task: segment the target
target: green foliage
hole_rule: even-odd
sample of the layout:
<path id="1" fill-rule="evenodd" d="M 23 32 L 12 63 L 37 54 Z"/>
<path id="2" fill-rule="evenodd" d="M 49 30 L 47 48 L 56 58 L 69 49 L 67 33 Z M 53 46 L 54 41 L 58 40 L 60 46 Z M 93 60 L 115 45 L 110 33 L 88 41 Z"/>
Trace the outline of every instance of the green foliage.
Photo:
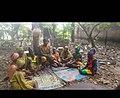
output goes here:
<path id="1" fill-rule="evenodd" d="M 0 23 L 0 39 L 4 39 L 2 40 L 6 39 L 6 35 L 8 38 L 8 34 L 9 36 L 12 30 L 13 30 L 12 25 L 11 23 Z"/>
<path id="2" fill-rule="evenodd" d="M 64 35 L 62 37 L 65 39 L 70 39 L 72 30 L 74 29 L 71 25 L 71 23 L 67 23 L 69 24 L 62 24 L 62 28 L 60 29 L 59 30 L 57 26 L 56 30 L 58 33 L 58 37 L 61 37 L 61 34 Z"/>
<path id="3" fill-rule="evenodd" d="M 102 24 L 96 27 L 96 29 L 100 30 L 101 31 L 106 31 L 104 30 L 108 29 L 108 27 L 112 24 L 109 22 L 103 22 Z"/>
<path id="4" fill-rule="evenodd" d="M 49 27 L 51 31 L 53 29 L 52 24 L 52 22 L 40 22 L 39 25 L 40 28 L 42 33 L 43 33 L 43 29 L 47 27 L 48 29 Z"/>
<path id="5" fill-rule="evenodd" d="M 23 23 L 19 28 L 18 37 L 19 35 L 19 40 L 23 40 L 21 39 L 28 40 L 26 41 L 32 40 L 32 31 L 31 33 L 30 28 L 26 27 Z"/>
<path id="6" fill-rule="evenodd" d="M 64 23 L 59 25 L 58 23 L 55 23 L 56 27 L 55 29 L 55 33 L 57 33 L 57 37 L 59 38 L 70 39 L 72 29 L 74 28 L 71 27 L 71 23 Z M 52 34 L 53 32 L 53 25 L 52 24 L 54 23 L 50 22 L 40 22 L 39 25 L 40 28 L 42 33 L 43 33 L 43 30 L 45 27 L 50 28 Z"/>
<path id="7" fill-rule="evenodd" d="M 11 22 L 13 23 L 0 23 L 0 39 L 7 40 L 9 39 L 7 38 L 11 38 L 13 40 L 18 40 L 24 38 L 28 38 L 26 37 L 31 38 L 28 36 L 32 36 L 30 32 L 27 31 L 30 31 L 30 28 L 26 27 L 24 24 L 20 23 L 15 23 Z"/>
<path id="8" fill-rule="evenodd" d="M 120 22 L 116 22 L 116 25 L 119 26 L 120 26 Z"/>

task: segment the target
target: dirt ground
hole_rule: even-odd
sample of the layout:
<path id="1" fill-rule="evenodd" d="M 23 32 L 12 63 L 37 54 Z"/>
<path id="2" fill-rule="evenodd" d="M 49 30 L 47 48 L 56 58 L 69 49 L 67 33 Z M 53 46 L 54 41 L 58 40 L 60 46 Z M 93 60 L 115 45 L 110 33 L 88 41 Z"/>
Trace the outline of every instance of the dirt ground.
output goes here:
<path id="1" fill-rule="evenodd" d="M 88 77 L 81 79 L 81 80 L 70 83 L 69 85 L 73 85 L 73 87 L 75 87 L 74 84 L 86 83 L 89 84 L 87 83 L 91 84 L 90 83 L 97 85 L 100 85 L 104 87 L 109 89 L 113 89 L 119 85 L 120 81 L 120 44 L 113 43 L 109 43 L 107 47 L 107 54 L 105 54 L 105 48 L 103 43 L 97 43 L 97 45 L 98 49 L 95 55 L 96 58 L 98 59 L 99 65 L 98 71 L 96 75 L 92 77 Z M 1 50 L 0 48 L 0 80 L 4 78 L 6 75 L 6 70 L 8 66 L 9 62 L 8 62 L 10 58 L 10 56 L 13 52 L 14 50 L 11 49 L 7 50 Z M 5 83 L 0 84 L 0 90 L 8 90 L 8 86 L 6 81 Z M 87 50 L 83 50 L 85 51 L 83 56 L 83 60 L 85 60 L 82 62 L 86 62 L 86 56 Z M 106 63 L 106 59 L 107 57 L 107 61 Z M 62 88 L 63 90 L 65 89 L 63 88 Z M 106 64 L 107 62 L 107 66 Z"/>

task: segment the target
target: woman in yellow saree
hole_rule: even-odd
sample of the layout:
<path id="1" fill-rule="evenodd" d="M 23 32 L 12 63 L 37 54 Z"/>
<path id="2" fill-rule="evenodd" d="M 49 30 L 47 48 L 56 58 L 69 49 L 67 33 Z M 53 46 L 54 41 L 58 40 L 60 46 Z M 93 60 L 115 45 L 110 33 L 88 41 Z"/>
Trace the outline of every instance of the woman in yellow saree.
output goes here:
<path id="1" fill-rule="evenodd" d="M 14 90 L 31 90 L 35 89 L 36 86 L 37 88 L 37 84 L 35 80 L 29 79 L 28 80 L 29 76 L 26 74 L 28 73 L 25 69 L 24 71 L 19 68 L 22 66 L 17 65 L 16 62 L 19 57 L 19 54 L 17 53 L 13 53 L 11 57 L 12 62 L 9 67 L 7 71 L 10 84 L 11 84 L 11 88 L 9 89 Z"/>
<path id="2" fill-rule="evenodd" d="M 35 72 L 32 62 L 27 56 L 24 52 L 24 49 L 22 47 L 18 47 L 20 48 L 16 48 L 18 49 L 16 50 L 19 55 L 19 57 L 16 62 L 17 65 L 19 65 L 19 68 L 23 69 L 27 69 L 30 70 L 33 75 Z"/>
<path id="3" fill-rule="evenodd" d="M 13 75 L 13 76 L 10 81 L 11 85 L 11 90 L 36 90 L 34 89 L 38 86 L 35 84 L 37 84 L 35 80 L 30 80 L 25 78 L 25 72 L 20 71 L 16 71 Z"/>

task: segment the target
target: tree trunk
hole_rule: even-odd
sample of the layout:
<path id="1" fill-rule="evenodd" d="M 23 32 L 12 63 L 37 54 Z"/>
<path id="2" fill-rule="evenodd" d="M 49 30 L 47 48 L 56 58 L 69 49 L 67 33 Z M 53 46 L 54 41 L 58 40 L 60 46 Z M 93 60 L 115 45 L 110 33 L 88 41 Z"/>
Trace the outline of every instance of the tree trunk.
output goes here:
<path id="1" fill-rule="evenodd" d="M 53 22 L 52 26 L 53 24 L 53 43 L 52 41 L 54 47 L 55 43 L 54 41 L 56 36 L 55 32 L 56 26 Z"/>
<path id="2" fill-rule="evenodd" d="M 17 24 L 15 28 L 14 28 L 16 36 L 17 40 L 19 36 L 18 37 L 18 32 L 20 25 L 21 24 Z"/>
<path id="3" fill-rule="evenodd" d="M 77 35 L 79 39 L 80 36 L 80 28 L 79 27 L 75 27 L 77 28 Z"/>
<path id="4" fill-rule="evenodd" d="M 52 26 L 53 24 L 53 38 L 55 38 L 55 32 L 56 26 L 53 22 Z"/>
<path id="5" fill-rule="evenodd" d="M 92 38 L 93 31 L 95 28 L 96 27 L 102 23 L 99 23 L 95 25 L 94 26 L 88 34 L 89 29 L 87 30 L 82 24 L 78 23 L 83 29 L 86 34 L 88 37 L 88 42 L 90 42 L 92 46 L 92 48 L 95 47 L 96 48 L 94 40 L 93 36 Z"/>
<path id="6" fill-rule="evenodd" d="M 94 40 L 91 35 L 89 38 L 89 39 L 93 49 L 95 47 L 96 48 Z"/>
<path id="7" fill-rule="evenodd" d="M 39 42 L 39 38 L 38 37 L 34 37 L 33 35 L 33 48 L 35 55 L 38 55 L 38 50 Z"/>
<path id="8" fill-rule="evenodd" d="M 39 49 L 38 51 L 39 47 L 38 49 L 39 43 L 40 31 L 38 28 L 37 24 L 32 24 L 33 36 L 33 48 L 35 55 L 38 55 Z"/>
<path id="9" fill-rule="evenodd" d="M 71 37 L 71 42 L 73 42 L 74 44 L 75 40 L 74 36 L 75 24 L 73 22 L 71 25 L 73 29 L 72 28 Z"/>

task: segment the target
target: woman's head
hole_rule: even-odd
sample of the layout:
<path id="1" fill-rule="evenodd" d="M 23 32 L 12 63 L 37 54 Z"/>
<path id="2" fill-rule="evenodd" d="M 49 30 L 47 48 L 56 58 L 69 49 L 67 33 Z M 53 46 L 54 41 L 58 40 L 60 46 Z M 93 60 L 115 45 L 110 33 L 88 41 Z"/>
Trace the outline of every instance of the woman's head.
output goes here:
<path id="1" fill-rule="evenodd" d="M 64 51 L 68 51 L 69 50 L 68 46 L 65 46 L 64 49 Z"/>
<path id="2" fill-rule="evenodd" d="M 47 61 L 47 58 L 44 56 L 41 57 L 41 62 L 43 63 Z"/>
<path id="3" fill-rule="evenodd" d="M 96 51 L 93 47 L 88 53 L 88 57 L 89 59 L 93 58 L 93 56 L 96 52 Z"/>
<path id="4" fill-rule="evenodd" d="M 19 58 L 19 54 L 17 53 L 13 53 L 11 56 L 11 60 L 14 61 L 15 61 Z"/>
<path id="5" fill-rule="evenodd" d="M 55 53 L 57 51 L 56 47 L 53 47 L 52 51 L 53 49 L 53 53 Z"/>
<path id="6" fill-rule="evenodd" d="M 24 54 L 24 50 L 23 47 L 18 47 L 20 48 L 16 48 L 18 49 L 16 50 L 20 57 Z"/>
<path id="7" fill-rule="evenodd" d="M 45 44 L 46 46 L 49 42 L 49 40 L 47 39 L 43 39 L 44 46 Z"/>
<path id="8" fill-rule="evenodd" d="M 80 52 L 80 47 L 79 46 L 75 46 L 75 52 L 78 53 Z"/>

